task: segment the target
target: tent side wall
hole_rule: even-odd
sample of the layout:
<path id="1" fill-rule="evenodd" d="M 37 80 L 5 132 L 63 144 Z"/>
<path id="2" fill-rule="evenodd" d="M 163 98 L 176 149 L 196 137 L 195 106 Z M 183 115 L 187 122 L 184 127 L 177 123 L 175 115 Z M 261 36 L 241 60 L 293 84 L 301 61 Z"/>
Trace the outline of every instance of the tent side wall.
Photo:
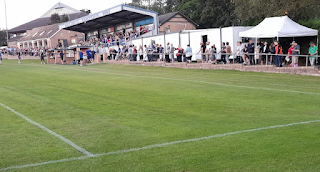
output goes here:
<path id="1" fill-rule="evenodd" d="M 190 47 L 192 48 L 193 54 L 192 60 L 194 61 L 202 59 L 200 51 L 200 44 L 203 40 L 203 36 L 207 36 L 207 39 L 210 43 L 210 48 L 215 43 L 218 53 L 221 49 L 220 43 L 222 42 L 229 42 L 233 52 L 237 51 L 236 50 L 236 42 L 241 41 L 241 37 L 239 36 L 239 32 L 248 30 L 253 27 L 228 27 L 226 28 L 222 28 L 222 41 L 220 39 L 220 30 L 219 28 L 184 31 L 180 32 L 164 34 L 148 37 L 136 39 L 132 40 L 132 44 L 138 47 L 143 44 L 144 45 L 151 45 L 153 41 L 156 44 L 160 44 L 164 47 L 167 42 L 171 43 L 176 48 L 178 48 L 179 43 L 184 50 L 187 46 L 190 42 Z M 220 54 L 218 54 L 217 59 L 221 59 Z"/>

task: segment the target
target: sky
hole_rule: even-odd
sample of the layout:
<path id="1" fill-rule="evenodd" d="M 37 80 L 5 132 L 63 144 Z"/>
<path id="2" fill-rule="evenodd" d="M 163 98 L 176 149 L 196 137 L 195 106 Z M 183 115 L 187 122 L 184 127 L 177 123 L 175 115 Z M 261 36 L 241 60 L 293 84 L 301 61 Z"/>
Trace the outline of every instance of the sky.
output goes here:
<path id="1" fill-rule="evenodd" d="M 8 29 L 10 29 L 38 18 L 48 11 L 52 7 L 59 2 L 79 10 L 84 9 L 89 9 L 93 13 L 101 11 L 112 7 L 120 4 L 132 2 L 130 0 L 0 0 L 0 29 L 6 29 L 5 16 L 5 1 L 7 8 Z"/>

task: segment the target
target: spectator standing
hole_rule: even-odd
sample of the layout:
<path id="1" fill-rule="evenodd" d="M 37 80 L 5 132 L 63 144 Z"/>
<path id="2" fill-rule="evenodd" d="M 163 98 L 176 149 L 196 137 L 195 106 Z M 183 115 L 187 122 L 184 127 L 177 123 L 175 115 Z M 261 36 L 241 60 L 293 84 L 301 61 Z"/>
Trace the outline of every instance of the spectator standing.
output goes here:
<path id="1" fill-rule="evenodd" d="M 257 63 L 258 63 L 259 59 L 261 63 L 261 58 L 262 58 L 260 53 L 262 53 L 263 42 L 260 42 L 260 40 L 257 40 L 256 51 L 255 53 L 256 57 L 255 59 L 257 59 Z"/>
<path id="2" fill-rule="evenodd" d="M 143 49 L 141 45 L 140 44 L 138 51 L 138 56 L 139 60 L 137 58 L 138 61 L 142 60 L 143 60 Z"/>
<path id="3" fill-rule="evenodd" d="M 189 63 L 191 63 L 192 57 L 192 49 L 189 44 L 188 46 L 187 44 L 186 53 L 186 61 Z"/>
<path id="4" fill-rule="evenodd" d="M 275 55 L 276 53 L 275 60 L 275 66 L 278 67 L 282 67 L 281 56 L 279 55 L 283 54 L 282 51 L 282 47 L 278 41 L 274 41 L 275 47 Z"/>
<path id="5" fill-rule="evenodd" d="M 248 54 L 248 49 L 246 45 L 245 44 L 243 51 L 243 57 L 242 55 L 243 61 L 243 65 L 246 65 L 248 61 L 249 66 L 250 64 L 250 58 Z"/>
<path id="6" fill-rule="evenodd" d="M 21 54 L 18 50 L 17 54 L 18 56 L 18 64 L 21 64 Z"/>
<path id="7" fill-rule="evenodd" d="M 178 50 L 177 48 L 178 51 L 177 56 L 177 60 L 178 62 L 182 62 L 182 58 L 183 52 L 184 51 L 182 47 L 179 45 L 178 46 Z"/>
<path id="8" fill-rule="evenodd" d="M 0 51 L 0 66 L 2 63 L 2 53 Z"/>
<path id="9" fill-rule="evenodd" d="M 160 47 L 159 45 L 158 49 L 160 61 L 164 61 L 164 59 L 163 52 L 164 54 L 164 49 L 160 43 Z"/>
<path id="10" fill-rule="evenodd" d="M 40 56 L 41 62 L 41 64 L 45 64 L 44 56 L 44 52 L 41 52 Z"/>
<path id="11" fill-rule="evenodd" d="M 83 61 L 84 49 L 82 53 L 80 50 L 79 55 L 79 59 L 80 57 L 79 61 L 80 59 L 80 68 L 83 64 Z"/>
<path id="12" fill-rule="evenodd" d="M 229 42 L 226 42 L 226 51 L 227 55 L 226 56 L 226 60 L 229 65 L 230 62 L 229 57 L 230 57 L 232 53 L 231 46 L 230 47 Z"/>
<path id="13" fill-rule="evenodd" d="M 254 52 L 255 46 L 252 40 L 250 38 L 249 43 L 247 47 L 248 52 L 249 56 L 250 63 L 251 65 L 255 65 L 255 61 L 253 53 L 254 55 Z"/>
<path id="14" fill-rule="evenodd" d="M 243 55 L 243 47 L 241 42 L 239 41 L 238 40 L 236 50 L 236 54 L 237 62 L 239 63 L 243 63 L 242 57 Z"/>
<path id="15" fill-rule="evenodd" d="M 202 63 L 205 63 L 206 61 L 206 53 L 205 55 L 206 50 L 206 46 L 202 41 L 200 44 L 201 48 L 200 46 L 200 51 L 197 53 L 201 52 L 202 59 Z"/>
<path id="16" fill-rule="evenodd" d="M 289 65 L 290 60 L 292 60 L 292 51 L 294 47 L 294 46 L 291 42 L 290 46 L 291 45 L 289 49 L 288 50 L 288 57 L 286 57 L 286 60 L 289 60 L 287 62 L 287 65 Z M 288 58 L 289 59 L 287 59 L 287 58 Z M 289 67 L 290 66 L 288 66 L 288 67 Z"/>
<path id="17" fill-rule="evenodd" d="M 216 64 L 217 62 L 216 57 L 215 53 L 216 55 L 216 48 L 214 43 L 213 45 L 210 49 L 209 51 L 210 55 L 209 54 L 210 61 L 212 64 Z"/>
<path id="18" fill-rule="evenodd" d="M 260 62 L 261 60 L 261 65 L 265 65 L 264 64 L 265 61 L 266 63 L 267 55 L 270 51 L 269 50 L 268 42 L 264 42 L 264 44 L 261 48 L 261 52 L 263 55 L 262 54 L 261 58 Z"/>
<path id="19" fill-rule="evenodd" d="M 94 60 L 96 52 L 94 48 L 91 52 L 91 63 L 94 63 Z"/>
<path id="20" fill-rule="evenodd" d="M 146 62 L 148 61 L 148 49 L 146 45 L 144 45 L 144 50 L 143 61 Z"/>
<path id="21" fill-rule="evenodd" d="M 61 64 L 64 64 L 64 55 L 63 51 L 60 51 L 59 55 L 60 55 Z"/>
<path id="22" fill-rule="evenodd" d="M 159 49 L 158 44 L 155 44 L 154 46 L 153 55 L 154 59 L 153 57 L 153 61 L 157 61 L 159 58 Z"/>
<path id="23" fill-rule="evenodd" d="M 294 67 L 298 67 L 298 61 L 299 57 L 298 56 L 300 53 L 300 47 L 294 40 L 292 43 L 294 47 L 292 50 L 292 60 L 293 58 L 292 62 L 293 60 L 293 65 Z"/>
<path id="24" fill-rule="evenodd" d="M 151 62 L 152 60 L 152 53 L 153 51 L 150 45 L 148 45 L 147 51 L 148 61 Z"/>
<path id="25" fill-rule="evenodd" d="M 210 42 L 206 42 L 206 47 L 205 51 L 206 57 L 206 62 L 208 63 L 209 62 L 209 58 L 210 52 L 209 53 L 210 46 Z"/>
<path id="26" fill-rule="evenodd" d="M 133 55 L 132 57 L 133 53 L 133 47 L 131 44 L 128 49 L 129 59 L 129 61 L 132 61 L 133 59 Z"/>
<path id="27" fill-rule="evenodd" d="M 222 46 L 220 51 L 221 55 L 221 59 L 224 64 L 226 64 L 226 50 L 227 52 L 226 47 L 226 45 L 223 41 Z"/>
<path id="28" fill-rule="evenodd" d="M 315 62 L 317 58 L 318 51 L 318 47 L 316 46 L 315 46 L 314 42 L 310 42 L 309 54 L 309 58 L 311 66 L 314 66 L 315 64 Z"/>
<path id="29" fill-rule="evenodd" d="M 174 62 L 174 51 L 176 50 L 174 46 L 172 45 L 174 44 L 171 44 L 170 49 L 170 57 L 172 61 L 173 64 Z"/>
<path id="30" fill-rule="evenodd" d="M 169 63 L 170 61 L 169 55 L 170 53 L 170 43 L 168 42 L 166 47 L 165 54 L 165 61 Z"/>
<path id="31" fill-rule="evenodd" d="M 137 53 L 138 55 L 137 51 L 138 52 L 135 46 L 133 46 L 133 61 L 137 61 Z"/>
<path id="32" fill-rule="evenodd" d="M 269 50 L 270 54 L 276 54 L 275 53 L 275 48 L 273 47 L 275 47 L 274 43 L 271 43 L 269 47 Z M 271 55 L 270 58 L 269 66 L 270 65 L 272 65 L 272 61 L 274 61 L 274 57 L 273 59 L 274 55 Z"/>

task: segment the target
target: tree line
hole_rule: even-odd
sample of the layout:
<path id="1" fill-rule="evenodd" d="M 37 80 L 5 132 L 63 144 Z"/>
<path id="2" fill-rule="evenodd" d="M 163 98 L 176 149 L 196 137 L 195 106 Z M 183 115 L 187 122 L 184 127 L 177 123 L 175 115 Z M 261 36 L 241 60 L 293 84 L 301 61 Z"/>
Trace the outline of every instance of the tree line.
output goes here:
<path id="1" fill-rule="evenodd" d="M 320 30 L 320 1 L 318 0 L 277 0 L 134 0 L 128 5 L 130 5 L 159 12 L 159 15 L 175 11 L 179 11 L 191 19 L 199 25 L 199 28 L 211 28 L 231 26 L 254 26 L 261 22 L 264 18 L 269 17 L 288 15 L 293 20 L 312 28 Z"/>

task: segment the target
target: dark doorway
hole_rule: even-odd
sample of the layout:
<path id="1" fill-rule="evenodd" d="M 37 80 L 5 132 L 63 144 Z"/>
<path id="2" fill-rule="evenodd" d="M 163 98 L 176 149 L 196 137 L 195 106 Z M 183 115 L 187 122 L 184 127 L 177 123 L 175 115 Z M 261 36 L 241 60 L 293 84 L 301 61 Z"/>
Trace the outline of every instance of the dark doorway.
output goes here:
<path id="1" fill-rule="evenodd" d="M 202 38 L 202 42 L 205 43 L 208 41 L 207 35 L 203 35 Z"/>

